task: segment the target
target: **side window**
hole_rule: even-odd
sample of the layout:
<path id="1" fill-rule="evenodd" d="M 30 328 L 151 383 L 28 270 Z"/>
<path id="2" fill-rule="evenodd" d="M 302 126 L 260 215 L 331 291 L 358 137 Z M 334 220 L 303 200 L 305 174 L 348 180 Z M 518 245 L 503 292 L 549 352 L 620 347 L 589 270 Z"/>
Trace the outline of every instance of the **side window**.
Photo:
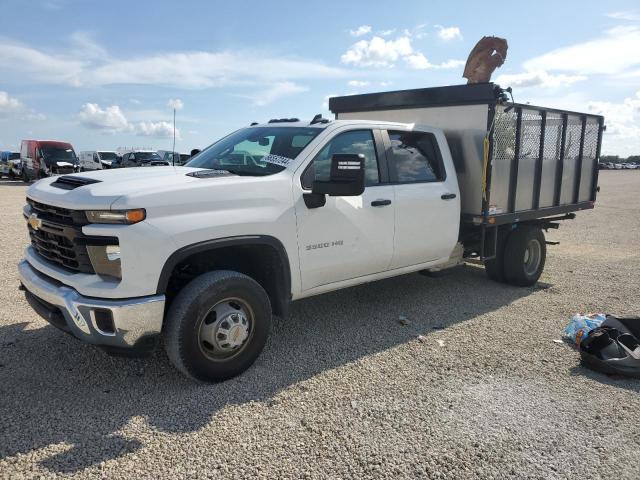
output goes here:
<path id="1" fill-rule="evenodd" d="M 390 178 L 392 182 L 434 182 L 443 181 L 446 177 L 442 160 L 435 136 L 430 133 L 420 132 L 388 131 L 391 147 L 391 154 L 388 160 Z"/>
<path id="2" fill-rule="evenodd" d="M 303 174 L 301 179 L 303 188 L 311 189 L 314 180 L 325 181 L 329 181 L 331 163 L 331 159 L 334 154 L 363 154 L 365 158 L 365 185 L 368 186 L 379 184 L 379 175 L 377 158 L 374 144 L 373 133 L 369 130 L 356 130 L 342 133 L 333 138 L 316 156 L 309 165 Z"/>
<path id="3" fill-rule="evenodd" d="M 93 159 L 95 163 L 100 163 L 100 160 L 97 153 L 94 153 L 93 155 Z"/>

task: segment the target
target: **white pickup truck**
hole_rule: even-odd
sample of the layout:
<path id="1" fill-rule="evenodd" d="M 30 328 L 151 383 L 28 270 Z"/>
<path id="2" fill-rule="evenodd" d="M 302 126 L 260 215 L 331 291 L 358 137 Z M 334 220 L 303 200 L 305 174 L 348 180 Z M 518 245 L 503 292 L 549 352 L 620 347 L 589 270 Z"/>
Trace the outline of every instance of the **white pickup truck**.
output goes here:
<path id="1" fill-rule="evenodd" d="M 594 206 L 602 118 L 506 103 L 501 91 L 491 84 L 489 90 L 466 86 L 416 90 L 398 100 L 393 93 L 332 99 L 332 108 L 339 119 L 330 121 L 317 116 L 311 121 L 281 119 L 240 129 L 203 150 L 184 167 L 104 170 L 42 179 L 29 187 L 24 212 L 31 240 L 18 267 L 22 286 L 32 307 L 52 324 L 82 340 L 100 346 L 113 353 L 146 353 L 162 338 L 170 361 L 184 374 L 203 381 L 220 381 L 241 373 L 256 360 L 269 334 L 272 314 L 285 316 L 292 300 L 411 272 L 449 268 L 473 257 L 485 263 L 490 278 L 518 285 L 532 285 L 543 271 L 546 249 L 542 228 L 554 228 L 573 211 Z M 573 149 L 577 134 L 580 167 L 574 163 L 565 187 L 569 150 Z M 552 156 L 553 178 L 551 185 L 545 185 L 547 156 Z M 508 172 L 497 171 L 506 156 L 512 155 Z M 382 121 L 401 114 L 415 122 Z M 523 170 L 534 185 L 520 185 Z M 519 198 L 517 190 L 524 190 L 529 200 Z M 442 117 L 454 114 L 448 127 Z M 442 105 L 443 93 L 453 104 Z M 531 141 L 529 128 L 535 128 L 536 138 Z M 572 129 L 574 115 L 581 128 Z M 460 92 L 465 92 L 465 105 L 460 103 Z M 438 128 L 414 123 L 437 124 Z"/>

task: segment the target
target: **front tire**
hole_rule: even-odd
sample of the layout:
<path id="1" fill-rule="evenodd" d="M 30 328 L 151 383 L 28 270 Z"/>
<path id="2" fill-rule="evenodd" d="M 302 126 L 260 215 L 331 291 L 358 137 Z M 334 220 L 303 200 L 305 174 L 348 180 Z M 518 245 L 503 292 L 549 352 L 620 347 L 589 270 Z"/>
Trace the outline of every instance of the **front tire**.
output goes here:
<path id="1" fill-rule="evenodd" d="M 504 256 L 504 276 L 507 283 L 518 286 L 529 286 L 533 285 L 537 282 L 543 271 L 546 258 L 546 243 L 544 235 L 540 228 L 528 226 L 521 226 L 510 234 L 505 245 Z"/>
<path id="2" fill-rule="evenodd" d="M 268 337 L 271 323 L 271 307 L 268 295 L 258 283 L 246 275 L 232 271 L 214 271 L 198 276 L 183 288 L 174 300 L 168 312 L 164 329 L 165 350 L 172 364 L 185 375 L 200 381 L 217 382 L 237 376 L 252 365 L 262 350 Z"/>

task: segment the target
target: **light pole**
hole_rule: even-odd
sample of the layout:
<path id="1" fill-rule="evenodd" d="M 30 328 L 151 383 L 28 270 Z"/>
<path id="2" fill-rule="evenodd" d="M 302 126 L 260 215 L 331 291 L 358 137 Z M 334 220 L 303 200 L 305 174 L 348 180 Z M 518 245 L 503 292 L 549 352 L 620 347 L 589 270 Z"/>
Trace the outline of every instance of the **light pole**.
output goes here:
<path id="1" fill-rule="evenodd" d="M 176 123 L 176 109 L 174 106 L 173 111 L 173 137 L 172 158 L 172 166 L 175 166 L 175 143 Z"/>

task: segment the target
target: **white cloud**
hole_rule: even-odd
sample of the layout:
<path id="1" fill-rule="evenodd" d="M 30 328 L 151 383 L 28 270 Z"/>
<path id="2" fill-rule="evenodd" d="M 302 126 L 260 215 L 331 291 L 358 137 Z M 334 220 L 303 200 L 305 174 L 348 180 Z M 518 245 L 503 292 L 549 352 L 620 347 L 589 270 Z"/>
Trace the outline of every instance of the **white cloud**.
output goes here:
<path id="1" fill-rule="evenodd" d="M 296 84 L 292 82 L 279 82 L 270 86 L 266 89 L 250 95 L 240 95 L 244 97 L 251 99 L 256 106 L 265 106 L 283 97 L 308 91 L 307 87 Z"/>
<path id="2" fill-rule="evenodd" d="M 405 60 L 410 67 L 414 69 L 427 69 L 432 67 L 432 65 L 429 61 L 423 54 L 418 52 L 414 54 L 406 56 Z"/>
<path id="3" fill-rule="evenodd" d="M 582 75 L 595 74 L 616 75 L 621 74 L 629 69 L 640 65 L 640 26 L 619 26 L 606 31 L 602 37 L 585 42 L 557 49 L 534 58 L 524 63 L 525 69 L 529 71 L 557 71 L 572 72 Z"/>
<path id="4" fill-rule="evenodd" d="M 387 36 L 391 35 L 396 32 L 396 29 L 389 29 L 387 30 L 382 30 L 379 32 L 378 33 L 383 36 Z"/>
<path id="5" fill-rule="evenodd" d="M 134 125 L 134 133 L 141 136 L 146 136 L 160 138 L 169 138 L 173 136 L 173 127 L 172 123 L 165 121 L 160 121 L 156 122 L 140 122 Z M 176 127 L 176 138 L 179 139 L 181 138 L 179 130 Z"/>
<path id="6" fill-rule="evenodd" d="M 495 82 L 505 87 L 509 86 L 522 88 L 535 86 L 553 88 L 562 87 L 570 85 L 577 82 L 586 80 L 587 76 L 581 75 L 553 74 L 543 70 L 531 71 L 514 74 L 503 74 L 498 77 Z"/>
<path id="7" fill-rule="evenodd" d="M 80 31 L 76 31 L 69 37 L 74 48 L 71 53 L 74 58 L 80 58 L 89 60 L 94 59 L 107 59 L 109 56 L 106 50 L 93 40 L 92 36 L 88 32 Z"/>
<path id="8" fill-rule="evenodd" d="M 82 70 L 88 66 L 85 62 L 57 55 L 50 55 L 30 47 L 2 40 L 0 44 L 0 69 L 3 73 L 4 81 L 9 80 L 12 72 L 16 75 L 16 80 L 24 82 L 41 83 L 68 84 L 76 86 L 81 84 Z"/>
<path id="9" fill-rule="evenodd" d="M 125 131 L 129 129 L 130 125 L 119 106 L 115 105 L 107 107 L 103 110 L 98 104 L 92 103 L 87 103 L 82 106 L 78 116 L 82 124 L 89 128 L 113 132 Z"/>
<path id="10" fill-rule="evenodd" d="M 440 64 L 434 64 L 430 62 L 424 54 L 414 49 L 412 43 L 412 38 L 408 36 L 399 37 L 394 40 L 387 40 L 381 37 L 375 36 L 369 40 L 361 40 L 352 45 L 341 57 L 342 63 L 349 64 L 360 67 L 374 67 L 389 68 L 395 66 L 396 62 L 402 60 L 410 69 L 444 69 L 455 68 L 465 63 L 459 60 L 449 60 Z M 423 26 L 419 26 L 415 28 L 420 28 Z"/>
<path id="11" fill-rule="evenodd" d="M 183 100 L 179 99 L 170 99 L 167 104 L 169 108 L 177 110 L 181 110 L 184 106 Z"/>
<path id="12" fill-rule="evenodd" d="M 17 99 L 12 97 L 5 91 L 0 91 L 0 112 L 11 112 L 19 110 L 23 108 L 22 103 Z"/>
<path id="13" fill-rule="evenodd" d="M 453 27 L 445 27 L 441 25 L 435 25 L 434 27 L 436 28 L 438 37 L 441 40 L 446 42 L 454 40 L 462 40 L 463 38 L 459 27 L 451 26 Z"/>
<path id="14" fill-rule="evenodd" d="M 0 41 L 0 69 L 3 73 L 3 82 L 22 82 L 79 86 L 97 86 L 119 84 L 157 85 L 183 88 L 205 88 L 228 85 L 257 85 L 311 78 L 340 78 L 349 74 L 343 69 L 332 67 L 310 60 L 284 57 L 266 52 L 244 50 L 222 51 L 195 51 L 167 52 L 135 57 L 115 58 L 93 41 L 88 34 L 76 32 L 71 39 L 72 47 L 67 51 L 54 54 L 9 40 Z"/>
<path id="15" fill-rule="evenodd" d="M 348 86 L 355 87 L 364 87 L 370 85 L 370 81 L 351 80 L 347 83 Z"/>
<path id="16" fill-rule="evenodd" d="M 635 22 L 640 21 L 640 13 L 635 12 L 631 11 L 618 11 L 614 12 L 611 12 L 605 15 L 608 17 L 618 20 L 631 21 Z"/>
<path id="17" fill-rule="evenodd" d="M 360 26 L 354 30 L 350 30 L 351 37 L 352 36 L 357 37 L 365 35 L 371 32 L 373 28 L 369 25 L 362 25 Z"/>
<path id="18" fill-rule="evenodd" d="M 383 81 L 379 82 L 379 84 L 380 86 L 385 87 L 392 85 L 393 82 L 389 81 Z"/>
<path id="19" fill-rule="evenodd" d="M 341 63 L 364 67 L 391 67 L 399 59 L 407 56 L 413 54 L 413 50 L 410 38 L 406 37 L 400 37 L 395 40 L 386 40 L 381 37 L 375 36 L 369 40 L 361 40 L 352 45 L 341 57 Z"/>
<path id="20" fill-rule="evenodd" d="M 78 117 L 82 125 L 89 128 L 102 131 L 105 133 L 128 133 L 141 136 L 147 136 L 161 138 L 168 138 L 173 136 L 173 127 L 172 123 L 165 121 L 150 121 L 130 122 L 122 111 L 119 106 L 114 105 L 103 108 L 99 105 L 94 103 L 85 103 L 81 108 Z M 180 132 L 176 128 L 176 138 L 180 138 Z"/>
<path id="21" fill-rule="evenodd" d="M 18 99 L 10 96 L 8 92 L 4 91 L 0 91 L 0 118 L 4 119 L 9 118 L 13 120 L 41 121 L 46 119 L 45 115 L 39 113 L 32 109 L 28 108 Z"/>
<path id="22" fill-rule="evenodd" d="M 436 68 L 445 69 L 451 69 L 465 66 L 466 62 L 467 61 L 463 60 L 450 59 L 436 66 Z"/>
<path id="23" fill-rule="evenodd" d="M 405 58 L 405 60 L 411 68 L 420 70 L 429 69 L 451 69 L 460 67 L 465 65 L 466 61 L 450 59 L 446 61 L 439 64 L 433 64 L 421 53 L 416 53 Z"/>
<path id="24" fill-rule="evenodd" d="M 625 156 L 633 154 L 636 155 L 640 152 L 640 90 L 634 96 L 626 98 L 621 102 L 617 103 L 606 101 L 592 101 L 588 103 L 588 110 L 593 113 L 603 115 L 607 126 L 603 143 L 605 146 L 607 153 L 617 154 Z"/>

